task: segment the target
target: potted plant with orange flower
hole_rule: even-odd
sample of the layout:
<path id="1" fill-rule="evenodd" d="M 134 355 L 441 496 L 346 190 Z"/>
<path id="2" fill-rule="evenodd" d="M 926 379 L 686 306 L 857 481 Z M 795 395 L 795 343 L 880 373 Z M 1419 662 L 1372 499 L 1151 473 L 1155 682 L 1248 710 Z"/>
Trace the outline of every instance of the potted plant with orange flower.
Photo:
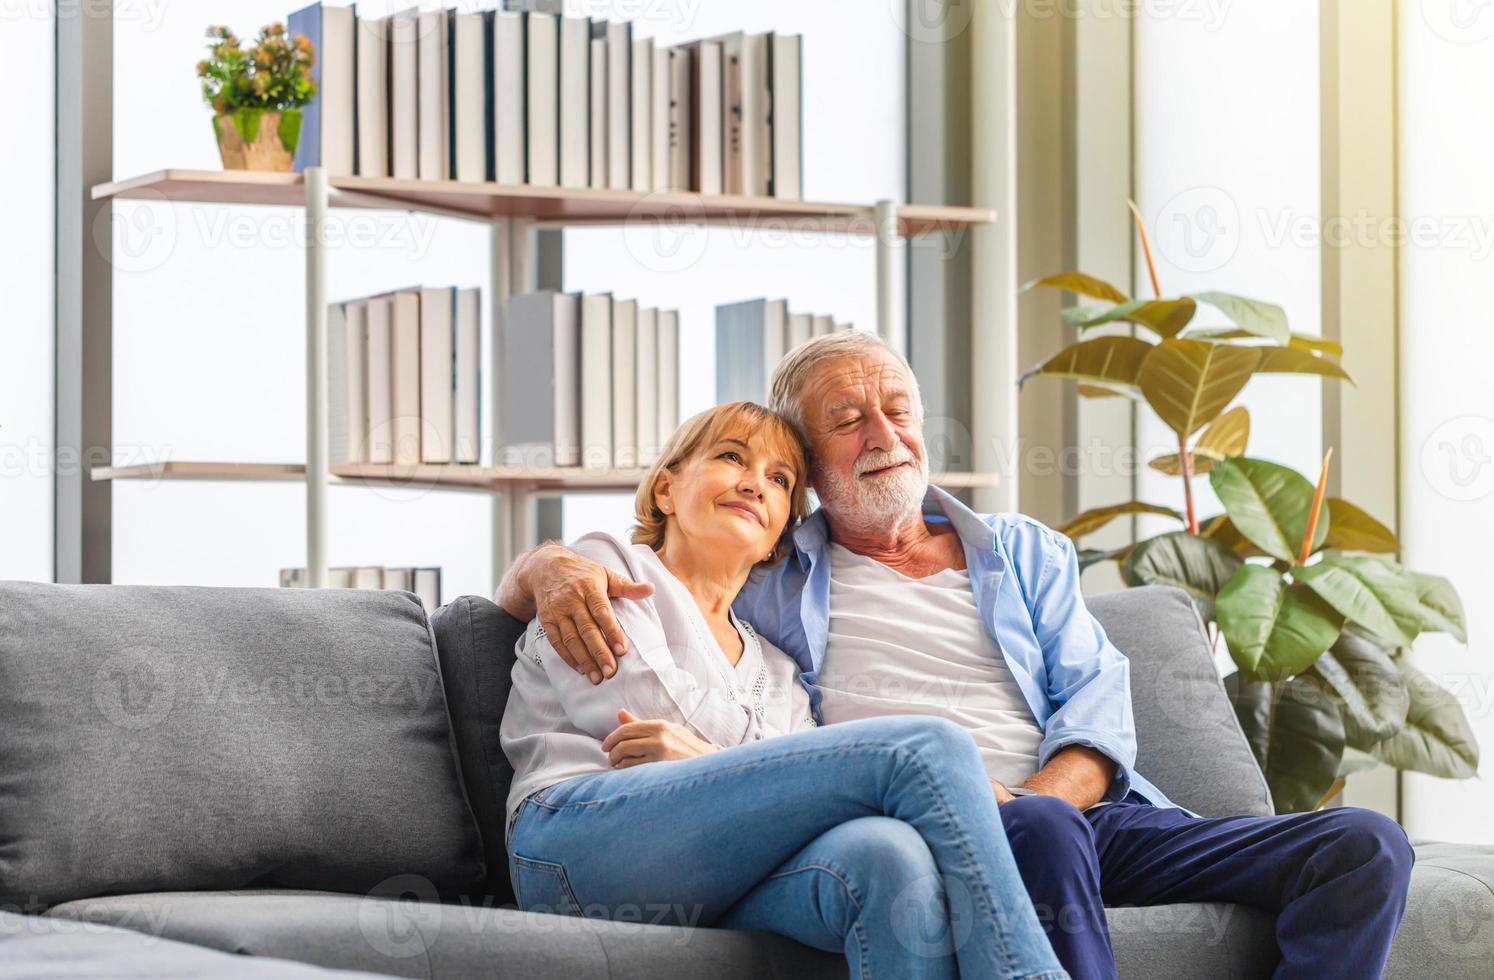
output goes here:
<path id="1" fill-rule="evenodd" d="M 303 35 L 287 36 L 284 24 L 274 23 L 262 28 L 256 39 L 246 50 L 231 29 L 217 25 L 208 29 L 210 56 L 196 65 L 204 98 L 214 111 L 214 131 L 225 168 L 290 172 L 302 125 L 301 108 L 311 101 L 317 88 L 309 73 L 316 56 L 313 44 Z"/>

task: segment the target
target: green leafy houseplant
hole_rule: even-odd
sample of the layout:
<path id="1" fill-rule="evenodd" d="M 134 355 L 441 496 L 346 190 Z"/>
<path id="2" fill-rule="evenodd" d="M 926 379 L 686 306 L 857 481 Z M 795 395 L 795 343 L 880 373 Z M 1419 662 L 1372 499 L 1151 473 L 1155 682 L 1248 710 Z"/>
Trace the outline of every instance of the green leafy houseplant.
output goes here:
<path id="1" fill-rule="evenodd" d="M 1229 406 L 1254 375 L 1299 374 L 1349 381 L 1337 343 L 1291 332 L 1282 308 L 1217 291 L 1163 299 L 1142 220 L 1135 215 L 1156 299 L 1134 300 L 1106 282 L 1077 271 L 1053 275 L 1028 286 L 1062 289 L 1108 305 L 1069 307 L 1063 318 L 1082 333 L 1105 324 L 1131 323 L 1155 337 L 1104 335 L 1073 344 L 1025 375 L 1074 379 L 1084 397 L 1127 397 L 1147 404 L 1177 437 L 1177 451 L 1148 461 L 1151 467 L 1183 480 L 1183 511 L 1135 500 L 1081 513 L 1060 528 L 1077 541 L 1124 515 L 1155 513 L 1177 521 L 1183 527 L 1112 550 L 1080 549 L 1081 566 L 1114 560 L 1128 585 L 1169 584 L 1190 593 L 1216 642 L 1221 634 L 1239 671 L 1226 679 L 1241 724 L 1266 777 L 1280 813 L 1316 808 L 1337 792 L 1349 771 L 1378 763 L 1448 778 L 1470 778 L 1478 767 L 1478 744 L 1456 699 L 1408 663 L 1403 651 L 1423 632 L 1445 632 L 1466 643 L 1462 603 L 1448 579 L 1405 569 L 1390 558 L 1401 546 L 1387 527 L 1347 500 L 1323 497 L 1331 451 L 1316 485 L 1290 468 L 1246 455 L 1251 423 L 1247 408 Z M 1201 521 L 1196 517 L 1192 479 L 1206 474 L 1225 511 Z M 1218 310 L 1231 325 L 1207 328 L 1193 326 L 1200 303 Z M 1346 747 L 1364 755 L 1346 759 Z"/>
<path id="2" fill-rule="evenodd" d="M 287 36 L 284 25 L 277 22 L 264 27 L 247 51 L 230 28 L 219 26 L 208 27 L 209 56 L 196 65 L 204 99 L 214 110 L 214 131 L 227 167 L 236 168 L 289 170 L 301 131 L 302 121 L 301 109 L 315 97 L 316 87 L 309 74 L 316 56 L 313 44 L 303 35 Z"/>

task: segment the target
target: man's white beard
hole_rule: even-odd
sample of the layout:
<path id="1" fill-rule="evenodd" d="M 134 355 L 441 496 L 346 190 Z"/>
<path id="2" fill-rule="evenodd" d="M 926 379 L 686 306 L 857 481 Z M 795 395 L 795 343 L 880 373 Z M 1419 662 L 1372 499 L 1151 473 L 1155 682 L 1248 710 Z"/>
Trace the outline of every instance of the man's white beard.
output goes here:
<path id="1" fill-rule="evenodd" d="M 927 461 L 918 459 L 906 445 L 899 444 L 892 452 L 869 451 L 856 459 L 851 476 L 816 468 L 814 486 L 823 507 L 842 524 L 858 529 L 878 527 L 895 530 L 920 517 L 928 485 Z M 862 479 L 860 474 L 898 464 L 911 464 L 890 475 L 869 480 Z"/>

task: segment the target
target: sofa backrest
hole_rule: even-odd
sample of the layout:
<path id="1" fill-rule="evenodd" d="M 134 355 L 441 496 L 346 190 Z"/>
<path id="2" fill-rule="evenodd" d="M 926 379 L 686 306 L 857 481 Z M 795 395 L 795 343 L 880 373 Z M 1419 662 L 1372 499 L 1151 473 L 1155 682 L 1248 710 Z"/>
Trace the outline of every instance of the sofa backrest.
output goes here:
<path id="1" fill-rule="evenodd" d="M 1149 586 L 1093 596 L 1086 603 L 1113 643 L 1130 661 L 1133 711 L 1138 743 L 1137 769 L 1175 803 L 1206 816 L 1274 814 L 1269 791 L 1223 687 L 1199 615 L 1185 591 L 1173 587 Z"/>
<path id="2" fill-rule="evenodd" d="M 40 908 L 73 899 L 128 892 L 218 890 L 260 886 L 367 892 L 414 874 L 439 892 L 463 892 L 484 874 L 478 830 L 463 792 L 433 640 L 426 616 L 412 594 L 374 591 L 57 585 L 0 582 L 0 876 L 0 907 Z"/>

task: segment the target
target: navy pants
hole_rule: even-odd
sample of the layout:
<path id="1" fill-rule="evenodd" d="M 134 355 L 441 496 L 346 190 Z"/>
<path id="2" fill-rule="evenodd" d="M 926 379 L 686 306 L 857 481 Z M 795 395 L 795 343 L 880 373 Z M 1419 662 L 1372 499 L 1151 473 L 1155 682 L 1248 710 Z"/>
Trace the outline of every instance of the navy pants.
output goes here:
<path id="1" fill-rule="evenodd" d="M 1257 907 L 1276 915 L 1276 938 L 1282 956 L 1275 977 L 1360 980 L 1381 976 L 1404 906 L 1414 855 L 1399 825 L 1374 811 L 1352 808 L 1270 817 L 1197 818 L 1176 809 L 1155 807 L 1134 793 L 1121 802 L 1084 811 L 1052 796 L 1017 797 L 999 808 L 1022 877 L 1061 964 L 1077 980 L 1117 977 L 1103 906 L 1145 906 L 1192 902 L 1225 902 Z"/>

